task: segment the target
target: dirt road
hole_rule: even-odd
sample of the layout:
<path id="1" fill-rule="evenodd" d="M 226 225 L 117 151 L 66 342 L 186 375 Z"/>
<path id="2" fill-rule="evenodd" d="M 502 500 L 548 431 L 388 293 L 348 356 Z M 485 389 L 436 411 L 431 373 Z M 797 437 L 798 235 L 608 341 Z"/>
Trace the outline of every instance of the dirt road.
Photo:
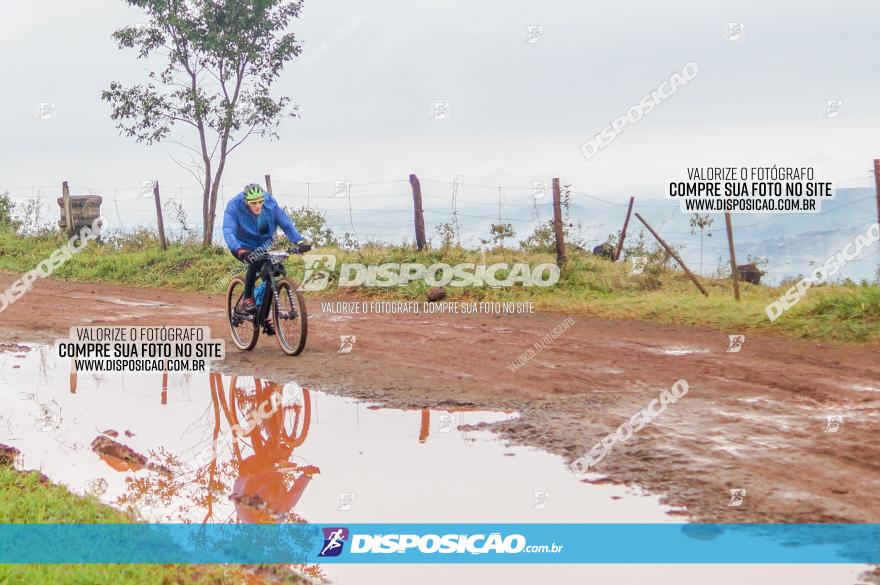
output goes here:
<path id="1" fill-rule="evenodd" d="M 679 379 L 687 379 L 690 391 L 626 443 L 618 445 L 595 469 L 610 480 L 643 486 L 700 520 L 727 522 L 880 522 L 880 349 L 848 348 L 770 337 L 749 336 L 739 353 L 727 353 L 729 331 L 629 321 L 606 321 L 574 315 L 574 325 L 514 373 L 506 366 L 568 317 L 557 312 L 527 315 L 323 314 L 320 301 L 310 299 L 310 337 L 305 353 L 296 359 L 284 356 L 273 339 L 263 337 L 254 352 L 240 354 L 229 341 L 223 370 L 309 384 L 393 406 L 426 407 L 473 406 L 488 409 L 516 409 L 523 417 L 491 427 L 506 439 L 552 451 L 573 461 Z M 52 342 L 75 325 L 126 324 L 153 325 L 208 325 L 216 335 L 227 338 L 221 296 L 48 280 L 38 282 L 33 290 L 0 314 L 0 342 Z M 338 354 L 340 334 L 357 336 L 352 353 Z M 730 489 L 747 490 L 741 506 L 730 506 Z M 0 272 L 0 287 L 5 290 L 15 275 Z"/>

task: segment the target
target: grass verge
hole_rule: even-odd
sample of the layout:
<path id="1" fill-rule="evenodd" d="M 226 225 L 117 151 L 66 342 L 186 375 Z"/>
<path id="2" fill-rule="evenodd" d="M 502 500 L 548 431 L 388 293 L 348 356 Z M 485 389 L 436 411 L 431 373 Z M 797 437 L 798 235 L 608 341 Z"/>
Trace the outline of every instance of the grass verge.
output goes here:
<path id="1" fill-rule="evenodd" d="M 89 585 L 126 583 L 134 585 L 173 584 L 240 584 L 248 579 L 243 569 L 230 566 L 198 565 L 93 564 L 24 564 L 20 565 L 0 564 L 0 584 L 31 584 L 64 583 Z M 133 521 L 127 515 L 101 503 L 93 498 L 75 495 L 62 486 L 40 482 L 39 474 L 21 472 L 0 464 L 0 523 L 128 523 Z"/>
<path id="2" fill-rule="evenodd" d="M 711 296 L 703 297 L 681 271 L 668 269 L 661 261 L 652 262 L 642 275 L 628 275 L 629 264 L 612 262 L 574 249 L 558 283 L 551 287 L 447 287 L 448 301 L 533 301 L 536 309 L 586 314 L 612 319 L 630 319 L 709 326 L 731 333 L 758 332 L 839 344 L 880 345 L 880 286 L 859 284 L 814 286 L 796 306 L 772 323 L 768 319 L 764 308 L 783 294 L 787 287 L 742 285 L 742 301 L 734 301 L 729 279 L 701 278 Z M 91 243 L 52 274 L 53 278 L 216 293 L 223 293 L 231 276 L 242 273 L 241 266 L 224 248 L 175 243 L 163 252 L 154 234 L 145 231 L 120 236 L 104 244 Z M 361 297 L 424 300 L 427 287 L 423 281 L 388 288 L 335 286 L 342 263 L 359 262 L 368 265 L 386 262 L 447 263 L 471 262 L 481 264 L 527 262 L 532 266 L 556 261 L 550 254 L 499 249 L 489 252 L 454 248 L 417 252 L 407 245 L 367 245 L 356 251 L 330 247 L 315 252 L 336 255 L 337 263 L 331 273 L 333 281 L 325 291 L 307 294 L 313 297 Z M 0 269 L 22 273 L 32 269 L 66 241 L 59 233 L 27 238 L 7 231 L 0 234 Z M 287 267 L 293 276 L 302 280 L 303 265 L 292 258 Z"/>

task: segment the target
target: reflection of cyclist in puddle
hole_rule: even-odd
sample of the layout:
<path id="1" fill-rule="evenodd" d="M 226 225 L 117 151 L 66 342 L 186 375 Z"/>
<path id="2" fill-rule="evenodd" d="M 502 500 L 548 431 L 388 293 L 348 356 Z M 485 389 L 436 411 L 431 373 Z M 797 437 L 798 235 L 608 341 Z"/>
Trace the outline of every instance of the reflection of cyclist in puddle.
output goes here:
<path id="1" fill-rule="evenodd" d="M 237 440 L 249 442 L 254 454 L 240 459 L 238 473 L 231 498 L 235 505 L 239 521 L 245 523 L 262 523 L 295 520 L 289 517 L 314 475 L 321 472 L 315 465 L 300 466 L 290 461 L 294 449 L 304 442 L 308 432 L 310 413 L 310 392 L 303 388 L 302 403 L 285 404 L 281 388 L 278 384 L 256 380 L 256 395 L 248 395 L 237 386 L 233 377 L 230 392 L 230 408 L 227 414 L 231 426 L 237 425 L 245 431 Z M 250 417 L 251 424 L 243 424 L 238 421 L 238 412 Z"/>
<path id="2" fill-rule="evenodd" d="M 314 474 L 319 473 L 319 469 L 311 465 L 298 468 L 300 474 L 293 482 L 291 488 L 287 488 L 288 480 L 294 472 L 290 470 L 282 471 L 276 462 L 257 454 L 243 460 L 240 465 L 239 474 L 233 488 L 233 499 L 240 523 L 263 523 L 284 521 L 299 500 Z M 260 504 L 265 502 L 265 508 Z"/>

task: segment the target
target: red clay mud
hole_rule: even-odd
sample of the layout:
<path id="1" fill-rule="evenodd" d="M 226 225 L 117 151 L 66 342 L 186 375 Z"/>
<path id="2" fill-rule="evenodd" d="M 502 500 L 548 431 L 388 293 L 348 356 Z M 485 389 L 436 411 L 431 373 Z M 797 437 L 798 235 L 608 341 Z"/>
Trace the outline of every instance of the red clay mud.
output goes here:
<path id="1" fill-rule="evenodd" d="M 608 480 L 643 486 L 699 520 L 727 522 L 880 522 L 880 362 L 877 349 L 833 346 L 791 339 L 749 335 L 739 353 L 727 353 L 729 331 L 632 321 L 611 321 L 573 315 L 574 325 L 514 373 L 506 366 L 569 316 L 558 312 L 524 315 L 322 314 L 319 300 L 309 299 L 309 339 L 305 352 L 297 358 L 284 356 L 273 338 L 262 337 L 254 352 L 239 353 L 228 339 L 221 295 L 44 280 L 0 315 L 0 343 L 51 343 L 75 325 L 209 325 L 214 336 L 227 338 L 227 358 L 217 366 L 224 371 L 256 375 L 282 382 L 291 380 L 397 407 L 468 408 L 520 411 L 522 418 L 489 426 L 507 440 L 548 450 L 574 461 L 679 379 L 687 379 L 690 391 L 627 442 L 619 445 L 594 469 Z M 339 354 L 340 334 L 357 336 L 352 353 Z M 730 506 L 731 489 L 747 490 L 741 506 Z M 8 286 L 14 275 L 0 273 L 0 286 Z"/>

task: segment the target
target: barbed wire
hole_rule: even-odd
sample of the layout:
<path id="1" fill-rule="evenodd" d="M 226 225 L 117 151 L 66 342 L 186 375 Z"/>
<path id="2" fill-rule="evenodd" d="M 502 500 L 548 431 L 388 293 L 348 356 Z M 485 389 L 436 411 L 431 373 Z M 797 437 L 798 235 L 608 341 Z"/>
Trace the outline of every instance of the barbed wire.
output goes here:
<path id="1" fill-rule="evenodd" d="M 336 232 L 351 232 L 356 240 L 369 239 L 411 238 L 415 225 L 408 179 L 354 182 L 295 180 L 272 177 L 274 196 L 283 206 L 313 210 L 327 218 L 327 227 Z M 457 177 L 453 180 L 420 179 L 425 216 L 437 231 L 445 223 L 451 224 L 456 238 L 460 243 L 482 241 L 491 224 L 510 223 L 519 237 L 530 237 L 553 220 L 541 220 L 541 211 L 552 207 L 549 195 L 550 181 L 535 181 L 532 186 L 505 186 L 468 183 Z M 569 190 L 579 200 L 566 211 L 565 223 L 571 234 L 572 242 L 590 246 L 607 242 L 609 235 L 618 234 L 628 201 L 617 201 L 591 193 Z M 145 181 L 139 186 L 95 187 L 75 184 L 68 186 L 72 194 L 101 195 L 103 208 L 116 217 L 116 228 L 122 231 L 134 229 L 156 229 L 155 204 L 151 183 Z M 650 220 L 662 237 L 676 248 L 693 253 L 698 249 L 727 256 L 727 242 L 705 239 L 726 231 L 723 226 L 683 231 L 662 229 L 681 212 L 677 202 L 649 199 L 645 202 L 636 199 L 636 210 L 653 209 L 659 217 Z M 166 185 L 159 182 L 160 196 L 166 212 L 175 207 L 200 219 L 188 228 L 201 230 L 203 189 L 196 185 Z M 30 185 L 2 188 L 13 200 L 35 200 L 52 209 L 51 201 L 60 199 L 60 185 Z M 773 250 L 794 246 L 814 237 L 822 237 L 814 230 L 801 233 L 785 233 L 783 242 L 770 244 Z M 742 224 L 734 223 L 734 232 L 784 221 L 795 213 L 779 213 Z M 231 196 L 226 192 L 237 194 L 248 181 L 234 182 L 221 183 L 218 195 L 220 216 Z M 839 204 L 822 212 L 822 217 L 875 198 L 866 196 Z M 837 220 L 832 228 L 837 235 L 855 232 L 856 227 L 841 227 Z M 176 217 L 165 217 L 168 233 L 183 232 L 173 226 Z M 834 183 L 840 185 L 872 178 L 872 174 Z M 738 248 L 754 251 L 756 243 L 739 243 Z M 813 259 L 786 260 L 789 264 L 817 262 Z M 642 227 L 633 221 L 629 237 Z M 339 182 L 345 187 L 340 197 Z M 373 200 L 381 206 L 369 207 Z M 584 226 L 584 218 L 594 220 Z M 43 220 L 52 220 L 50 212 Z M 427 229 L 429 239 L 434 230 Z M 528 209 L 529 217 L 522 216 Z"/>

